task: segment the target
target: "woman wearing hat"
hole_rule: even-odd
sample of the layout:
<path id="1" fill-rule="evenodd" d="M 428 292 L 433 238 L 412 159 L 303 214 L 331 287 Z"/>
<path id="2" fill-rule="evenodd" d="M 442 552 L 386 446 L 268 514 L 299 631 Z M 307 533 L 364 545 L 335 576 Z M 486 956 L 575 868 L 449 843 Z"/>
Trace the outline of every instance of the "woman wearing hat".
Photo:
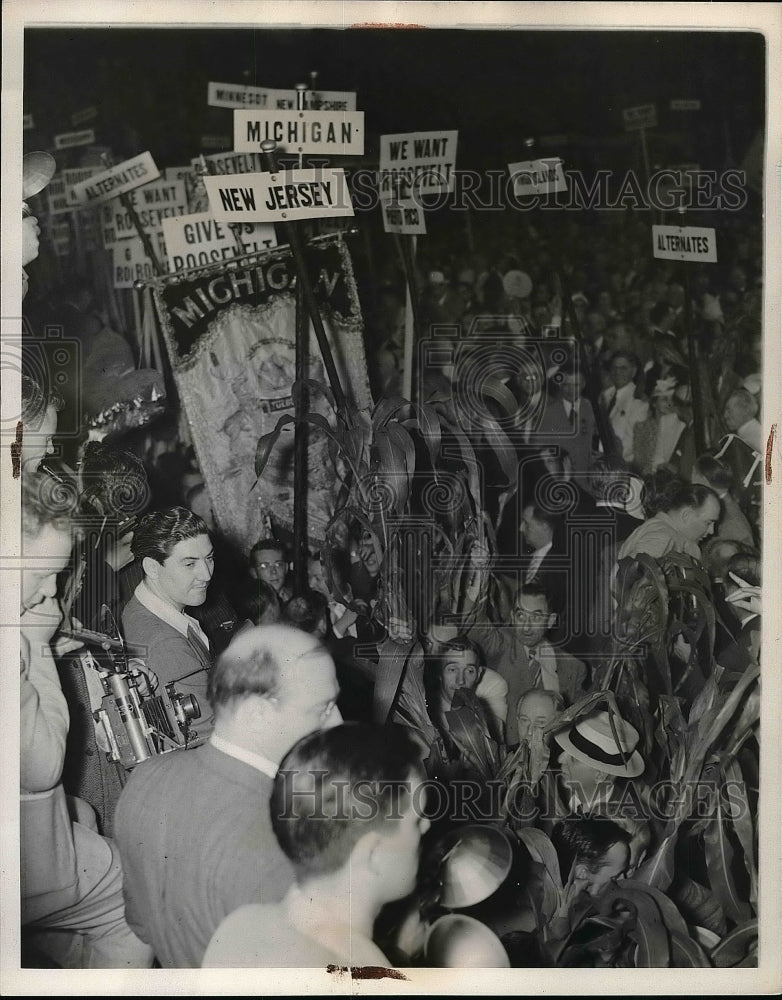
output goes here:
<path id="1" fill-rule="evenodd" d="M 686 425 L 677 414 L 674 403 L 674 393 L 677 382 L 674 376 L 658 379 L 651 393 L 652 411 L 648 417 L 633 427 L 634 447 L 634 463 L 642 474 L 647 475 L 656 470 L 659 466 L 668 462 L 672 455 L 680 436 Z"/>

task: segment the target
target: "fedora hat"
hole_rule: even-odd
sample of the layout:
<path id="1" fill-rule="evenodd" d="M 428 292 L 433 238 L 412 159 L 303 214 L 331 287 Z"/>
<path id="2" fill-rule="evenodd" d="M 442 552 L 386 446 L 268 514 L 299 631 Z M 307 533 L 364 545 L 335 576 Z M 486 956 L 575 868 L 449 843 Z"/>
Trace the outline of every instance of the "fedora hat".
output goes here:
<path id="1" fill-rule="evenodd" d="M 44 151 L 37 151 L 23 155 L 23 187 L 22 196 L 24 201 L 43 190 L 50 182 L 56 170 L 56 161 L 52 155 Z"/>
<path id="2" fill-rule="evenodd" d="M 636 749 L 639 739 L 639 732 L 630 724 L 615 715 L 614 720 L 618 742 L 612 731 L 610 717 L 607 711 L 600 711 L 580 719 L 575 725 L 555 735 L 556 742 L 576 759 L 606 773 L 619 776 L 636 777 L 645 770 L 644 760 Z"/>

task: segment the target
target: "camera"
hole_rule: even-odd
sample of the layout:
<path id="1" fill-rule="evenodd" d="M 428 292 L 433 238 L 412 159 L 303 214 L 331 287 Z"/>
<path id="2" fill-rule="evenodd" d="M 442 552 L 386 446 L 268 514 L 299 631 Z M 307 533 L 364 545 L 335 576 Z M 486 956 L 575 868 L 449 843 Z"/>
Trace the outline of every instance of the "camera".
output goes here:
<path id="1" fill-rule="evenodd" d="M 206 740 L 190 724 L 201 717 L 200 705 L 194 695 L 178 693 L 174 681 L 164 686 L 163 693 L 146 695 L 142 691 L 142 671 L 129 666 L 127 670 L 106 674 L 102 679 L 106 692 L 99 708 L 94 713 L 94 718 L 105 734 L 109 748 L 107 752 L 109 759 L 128 771 L 147 758 L 176 750 L 189 749 L 202 744 Z"/>

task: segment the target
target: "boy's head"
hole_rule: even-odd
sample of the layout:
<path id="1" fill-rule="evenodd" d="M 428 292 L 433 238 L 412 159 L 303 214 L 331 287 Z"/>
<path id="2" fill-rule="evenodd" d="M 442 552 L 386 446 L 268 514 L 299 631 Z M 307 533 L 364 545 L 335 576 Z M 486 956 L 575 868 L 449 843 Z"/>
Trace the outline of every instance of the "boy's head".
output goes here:
<path id="1" fill-rule="evenodd" d="M 250 553 L 250 576 L 271 585 L 275 591 L 279 592 L 284 584 L 288 568 L 284 546 L 275 540 L 271 539 L 262 539 L 253 546 Z"/>

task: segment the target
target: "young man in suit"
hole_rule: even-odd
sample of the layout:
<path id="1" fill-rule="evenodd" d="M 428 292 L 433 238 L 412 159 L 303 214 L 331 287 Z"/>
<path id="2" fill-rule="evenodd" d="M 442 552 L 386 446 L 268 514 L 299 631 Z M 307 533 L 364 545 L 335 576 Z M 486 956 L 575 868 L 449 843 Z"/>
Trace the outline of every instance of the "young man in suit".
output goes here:
<path id="1" fill-rule="evenodd" d="M 142 518 L 135 530 L 131 547 L 134 557 L 141 564 L 144 576 L 122 613 L 123 632 L 131 654 L 143 660 L 153 688 L 173 682 L 178 693 L 195 695 L 200 707 L 207 705 L 207 682 L 213 659 L 209 641 L 198 622 L 185 612 L 185 608 L 204 604 L 214 568 L 213 548 L 206 526 L 200 517 L 183 507 L 174 507 L 164 511 L 151 512 Z M 199 735 L 210 733 L 213 721 L 210 717 L 198 722 Z"/>
<path id="2" fill-rule="evenodd" d="M 635 425 L 646 419 L 649 411 L 648 402 L 637 397 L 635 378 L 638 371 L 637 357 L 627 351 L 619 350 L 614 353 L 609 370 L 612 384 L 601 395 L 600 399 L 615 435 L 621 444 L 623 459 L 630 464 L 634 458 L 634 447 L 633 438 Z"/>

